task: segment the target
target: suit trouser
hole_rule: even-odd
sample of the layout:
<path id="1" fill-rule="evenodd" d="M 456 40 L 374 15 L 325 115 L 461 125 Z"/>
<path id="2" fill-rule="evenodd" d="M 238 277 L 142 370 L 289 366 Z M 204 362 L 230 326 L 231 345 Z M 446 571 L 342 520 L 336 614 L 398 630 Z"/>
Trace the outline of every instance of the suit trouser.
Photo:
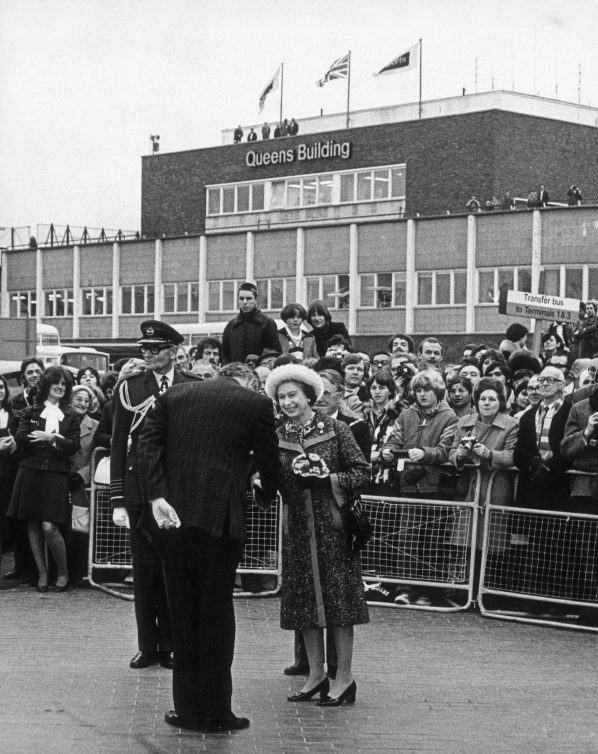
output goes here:
<path id="1" fill-rule="evenodd" d="M 139 651 L 159 651 L 172 652 L 171 626 L 161 561 L 158 551 L 145 530 L 138 528 L 141 510 L 134 508 L 127 508 L 130 524 L 130 539 L 133 569 L 134 602 L 137 627 Z"/>
<path id="2" fill-rule="evenodd" d="M 169 530 L 154 530 L 152 534 L 162 557 L 173 632 L 174 649 L 173 694 L 175 711 L 184 718 L 219 719 L 231 715 L 232 679 L 231 674 L 235 637 L 235 620 L 233 604 L 233 593 L 236 571 L 240 558 L 242 546 L 239 540 L 212 536 L 196 528 L 180 528 Z"/>

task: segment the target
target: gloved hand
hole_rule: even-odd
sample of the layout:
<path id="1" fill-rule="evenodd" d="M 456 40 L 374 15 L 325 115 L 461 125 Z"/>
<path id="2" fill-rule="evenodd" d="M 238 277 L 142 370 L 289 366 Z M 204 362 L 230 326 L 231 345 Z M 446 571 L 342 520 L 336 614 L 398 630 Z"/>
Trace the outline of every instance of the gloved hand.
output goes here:
<path id="1" fill-rule="evenodd" d="M 130 523 L 128 514 L 125 507 L 116 507 L 113 511 L 113 517 L 112 515 L 114 525 L 118 527 L 125 527 L 130 530 Z"/>

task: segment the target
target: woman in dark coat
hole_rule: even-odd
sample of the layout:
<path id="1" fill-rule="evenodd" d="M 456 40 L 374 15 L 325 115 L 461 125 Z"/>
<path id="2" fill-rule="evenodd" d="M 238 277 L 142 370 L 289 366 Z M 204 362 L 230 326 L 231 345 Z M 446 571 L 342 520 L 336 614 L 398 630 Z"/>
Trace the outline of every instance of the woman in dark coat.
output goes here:
<path id="1" fill-rule="evenodd" d="M 15 452 L 17 448 L 14 436 L 18 422 L 12 410 L 10 401 L 8 384 L 4 377 L 0 376 L 0 565 L 2 558 L 4 536 L 7 530 L 7 522 L 6 515 L 10 499 L 16 471 L 16 457 Z"/>
<path id="2" fill-rule="evenodd" d="M 328 340 L 334 335 L 340 335 L 351 343 L 351 340 L 345 325 L 343 322 L 332 322 L 332 317 L 327 307 L 324 302 L 320 300 L 316 300 L 309 305 L 307 313 L 307 320 L 313 329 L 312 333 L 315 338 L 318 355 L 322 358 L 326 353 Z"/>
<path id="3" fill-rule="evenodd" d="M 323 384 L 318 374 L 303 366 L 290 364 L 276 368 L 266 381 L 266 393 L 278 403 L 287 420 L 278 430 L 282 467 L 283 525 L 281 613 L 282 629 L 301 630 L 307 651 L 310 673 L 301 691 L 289 697 L 289 701 L 307 701 L 320 692 L 320 705 L 332 706 L 355 701 L 356 686 L 351 674 L 353 626 L 369 621 L 361 576 L 359 556 L 352 551 L 348 531 L 348 487 L 357 491 L 368 482 L 369 468 L 348 427 L 341 422 L 315 414 L 312 407 L 323 391 Z M 332 630 L 337 653 L 337 674 L 331 685 L 324 671 L 323 628 Z M 309 468 L 297 469 L 302 458 Z"/>
<path id="4" fill-rule="evenodd" d="M 45 556 L 45 545 L 49 549 L 56 563 L 57 571 L 56 591 L 65 591 L 68 583 L 65 542 L 59 527 L 68 524 L 71 513 L 68 496 L 68 480 L 71 469 L 70 457 L 80 448 L 80 418 L 67 407 L 72 384 L 69 376 L 61 367 L 49 367 L 39 380 L 34 406 L 24 410 L 17 431 L 16 442 L 21 454 L 8 514 L 14 518 L 27 520 L 29 540 L 38 571 L 38 592 L 48 592 L 48 571 Z"/>

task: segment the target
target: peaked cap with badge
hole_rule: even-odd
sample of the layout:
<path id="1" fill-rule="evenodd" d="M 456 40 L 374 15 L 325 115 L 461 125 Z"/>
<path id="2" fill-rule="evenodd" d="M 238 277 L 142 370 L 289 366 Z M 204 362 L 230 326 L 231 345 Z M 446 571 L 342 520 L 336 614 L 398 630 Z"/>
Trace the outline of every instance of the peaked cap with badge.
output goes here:
<path id="1" fill-rule="evenodd" d="M 136 342 L 140 345 L 181 345 L 184 341 L 184 336 L 179 333 L 175 328 L 164 322 L 157 320 L 145 320 L 140 326 L 142 338 Z"/>

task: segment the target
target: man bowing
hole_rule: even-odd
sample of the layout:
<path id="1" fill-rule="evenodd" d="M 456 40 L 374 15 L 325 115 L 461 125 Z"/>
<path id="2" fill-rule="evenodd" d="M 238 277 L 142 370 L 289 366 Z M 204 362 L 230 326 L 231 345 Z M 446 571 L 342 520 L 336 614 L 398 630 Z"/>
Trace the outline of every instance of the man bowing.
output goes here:
<path id="1" fill-rule="evenodd" d="M 216 379 L 174 386 L 158 399 L 154 409 L 147 417 L 139 442 L 139 458 L 146 499 L 150 501 L 155 522 L 151 534 L 162 559 L 174 644 L 173 690 L 174 710 L 165 713 L 165 721 L 173 726 L 206 732 L 247 728 L 250 720 L 233 715 L 231 707 L 232 688 L 231 671 L 234 650 L 235 624 L 233 601 L 234 582 L 245 536 L 245 500 L 248 478 L 254 464 L 260 474 L 263 496 L 268 500 L 275 499 L 280 473 L 277 438 L 271 401 L 248 388 L 253 372 L 245 365 L 233 363 L 222 369 Z"/>

